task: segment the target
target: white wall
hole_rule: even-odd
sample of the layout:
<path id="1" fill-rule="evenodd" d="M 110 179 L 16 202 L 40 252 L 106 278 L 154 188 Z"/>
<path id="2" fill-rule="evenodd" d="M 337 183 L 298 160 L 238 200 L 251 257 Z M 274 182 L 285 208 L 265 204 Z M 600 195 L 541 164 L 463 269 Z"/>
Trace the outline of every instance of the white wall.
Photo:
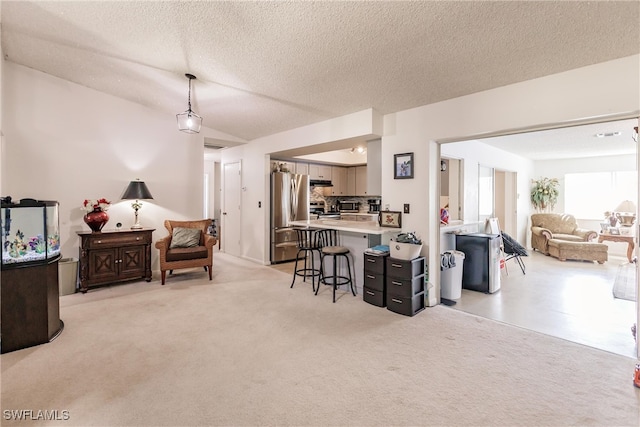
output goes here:
<path id="1" fill-rule="evenodd" d="M 61 254 L 66 257 L 78 257 L 78 238 L 75 231 L 88 231 L 80 206 L 85 198 L 107 198 L 114 203 L 109 211 L 110 220 L 105 228 L 114 228 L 118 221 L 127 229 L 134 223 L 134 214 L 129 202 L 119 199 L 130 180 L 138 178 L 146 182 L 155 200 L 144 201 L 139 213 L 142 226 L 156 229 L 153 236 L 154 241 L 166 235 L 163 223 L 164 219 L 187 219 L 202 218 L 203 139 L 197 135 L 188 135 L 177 130 L 174 115 L 156 112 L 135 104 L 5 61 L 2 78 L 3 102 L 12 108 L 3 110 L 5 141 L 2 159 L 2 195 L 11 195 L 14 199 L 29 198 L 60 201 Z M 152 247 L 152 270 L 158 270 L 157 250 Z"/>
<path id="2" fill-rule="evenodd" d="M 531 179 L 534 175 L 534 162 L 530 160 L 493 147 L 476 140 L 444 144 L 441 147 L 441 155 L 458 158 L 464 158 L 463 164 L 464 188 L 464 205 L 463 218 L 467 221 L 478 221 L 478 177 L 480 165 L 504 171 L 517 172 L 517 188 L 518 198 L 517 203 L 518 221 L 517 240 L 521 242 L 525 242 L 527 220 L 530 210 L 528 197 Z"/>
<path id="3" fill-rule="evenodd" d="M 269 161 L 271 153 L 312 145 L 316 145 L 353 138 L 363 138 L 372 139 L 380 136 L 382 118 L 376 111 L 369 109 L 363 111 L 258 139 L 246 145 L 227 148 L 221 152 L 223 166 L 225 163 L 241 162 L 241 184 L 243 188 L 241 196 L 241 228 L 240 232 L 241 256 L 259 263 L 269 264 L 270 185 L 270 172 Z M 223 215 L 222 233 L 226 232 Z M 260 209 L 257 202 L 262 202 Z"/>
<path id="4" fill-rule="evenodd" d="M 438 199 L 439 162 L 440 148 L 438 140 L 472 140 L 481 135 L 515 129 L 526 129 L 545 125 L 629 112 L 637 112 L 640 108 L 638 96 L 640 89 L 639 55 L 595 65 L 391 114 L 385 115 L 381 123 L 369 110 L 255 140 L 244 146 L 223 150 L 223 163 L 242 161 L 242 184 L 245 189 L 242 194 L 242 256 L 268 264 L 269 214 L 269 153 L 305 146 L 312 146 L 368 133 L 375 134 L 383 128 L 382 147 L 382 204 L 389 204 L 392 210 L 402 210 L 404 203 L 411 203 L 411 213 L 403 215 L 403 230 L 417 232 L 426 243 L 423 253 L 429 260 L 429 265 L 439 265 L 439 251 L 429 249 L 438 247 L 439 224 Z M 528 198 L 530 176 L 533 172 L 530 164 L 520 161 L 518 186 L 519 238 L 523 235 L 529 209 Z M 414 179 L 393 180 L 393 154 L 413 152 L 415 164 Z M 476 161 L 505 170 L 514 170 L 507 164 L 512 161 L 502 154 L 483 158 L 484 154 L 465 150 L 461 157 L 473 159 L 477 155 Z M 475 175 L 472 170 L 474 162 L 465 164 L 465 180 Z M 431 268 L 430 282 L 439 284 L 439 270 Z M 465 203 L 465 209 L 477 209 L 477 203 Z M 257 201 L 263 201 L 264 209 L 257 208 Z M 439 289 L 433 288 L 431 295 L 439 295 Z M 465 197 L 474 198 L 472 189 Z M 436 303 L 430 297 L 430 304 Z M 465 183 L 466 188 L 473 187 Z"/>
<path id="5" fill-rule="evenodd" d="M 384 119 L 384 127 L 382 165 L 391 164 L 393 154 L 413 151 L 415 156 L 415 180 L 394 180 L 392 169 L 382 167 L 382 191 L 383 203 L 389 203 L 393 209 L 412 200 L 412 214 L 403 216 L 403 229 L 414 230 L 428 242 L 422 253 L 428 256 L 429 265 L 438 265 L 440 252 L 429 248 L 438 248 L 439 220 L 437 205 L 439 160 L 438 140 L 471 139 L 475 136 L 504 130 L 529 128 L 550 123 L 556 123 L 640 110 L 640 78 L 639 55 L 629 57 L 499 88 L 463 97 L 388 115 Z M 431 269 L 430 283 L 439 283 L 439 269 Z M 429 305 L 435 304 L 439 291 L 436 286 L 430 294 Z M 521 196 L 519 207 L 524 203 Z"/>
<path id="6" fill-rule="evenodd" d="M 119 202 L 119 197 L 129 180 L 139 178 L 147 182 L 155 200 L 146 203 L 140 213 L 143 225 L 157 228 L 153 239 L 163 236 L 162 221 L 166 218 L 198 218 L 202 210 L 203 136 L 178 133 L 173 114 L 161 113 L 5 61 L 2 71 L 2 123 L 5 139 L 2 156 L 2 195 L 59 200 L 61 204 L 61 227 L 63 256 L 77 256 L 77 230 L 86 230 L 79 207 L 84 198 L 107 197 L 116 202 L 110 211 L 112 218 L 107 228 L 119 221 L 127 228 L 134 221 L 128 202 Z M 411 213 L 403 216 L 403 229 L 417 231 L 426 243 L 424 251 L 431 265 L 438 265 L 437 239 L 439 227 L 438 208 L 439 140 L 472 139 L 483 134 L 639 110 L 639 55 L 620 59 L 384 116 L 370 109 L 258 139 L 246 145 L 223 150 L 221 162 L 242 162 L 242 202 L 241 235 L 242 257 L 268 264 L 269 250 L 269 153 L 357 137 L 373 138 L 382 135 L 382 200 L 394 210 L 402 210 L 403 203 L 411 203 Z M 393 154 L 414 152 L 415 179 L 393 180 Z M 439 283 L 438 269 L 431 269 L 433 283 Z M 155 248 L 153 269 L 157 269 Z"/>

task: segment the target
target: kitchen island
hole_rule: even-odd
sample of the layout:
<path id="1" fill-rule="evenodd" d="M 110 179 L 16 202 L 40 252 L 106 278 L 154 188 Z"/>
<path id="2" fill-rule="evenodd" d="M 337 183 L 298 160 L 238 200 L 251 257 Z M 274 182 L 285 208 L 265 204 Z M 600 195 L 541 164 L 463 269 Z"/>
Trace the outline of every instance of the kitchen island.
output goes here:
<path id="1" fill-rule="evenodd" d="M 298 227 L 324 229 L 333 229 L 338 231 L 341 245 L 347 247 L 350 251 L 352 266 L 352 274 L 355 274 L 355 284 L 361 296 L 364 282 L 364 252 L 367 248 L 382 244 L 389 244 L 390 239 L 402 231 L 398 228 L 380 227 L 377 222 L 371 221 L 355 221 L 331 219 L 323 220 L 315 220 L 293 221 L 289 222 L 289 226 Z M 339 270 L 338 274 L 347 276 L 346 265 L 339 265 Z M 330 266 L 324 271 L 330 275 Z"/>

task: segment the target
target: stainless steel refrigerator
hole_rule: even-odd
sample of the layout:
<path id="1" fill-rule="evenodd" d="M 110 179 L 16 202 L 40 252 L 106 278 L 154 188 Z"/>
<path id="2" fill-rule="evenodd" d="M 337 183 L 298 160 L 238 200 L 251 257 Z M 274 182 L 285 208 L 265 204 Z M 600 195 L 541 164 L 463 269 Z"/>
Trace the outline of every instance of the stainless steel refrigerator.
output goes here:
<path id="1" fill-rule="evenodd" d="M 500 288 L 500 235 L 494 234 L 473 233 L 469 234 L 462 234 L 456 235 L 456 250 L 464 252 L 465 256 L 463 263 L 462 288 L 487 293 L 492 293 L 497 292 Z"/>
<path id="2" fill-rule="evenodd" d="M 279 172 L 273 172 L 271 176 L 271 246 L 270 255 L 271 263 L 275 263 L 294 260 L 297 253 L 297 237 L 293 228 L 288 226 L 289 221 L 309 220 L 309 212 L 310 193 L 309 184 L 309 175 L 303 175 Z"/>

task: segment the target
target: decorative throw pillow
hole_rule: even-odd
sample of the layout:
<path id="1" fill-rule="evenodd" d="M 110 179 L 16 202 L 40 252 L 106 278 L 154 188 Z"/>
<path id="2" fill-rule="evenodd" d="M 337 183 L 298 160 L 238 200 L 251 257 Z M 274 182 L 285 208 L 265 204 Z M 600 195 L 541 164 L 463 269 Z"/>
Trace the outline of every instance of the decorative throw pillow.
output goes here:
<path id="1" fill-rule="evenodd" d="M 177 248 L 184 248 L 195 247 L 199 245 L 200 240 L 200 236 L 201 230 L 194 228 L 184 228 L 178 227 L 173 229 L 172 238 L 171 240 L 170 249 Z"/>

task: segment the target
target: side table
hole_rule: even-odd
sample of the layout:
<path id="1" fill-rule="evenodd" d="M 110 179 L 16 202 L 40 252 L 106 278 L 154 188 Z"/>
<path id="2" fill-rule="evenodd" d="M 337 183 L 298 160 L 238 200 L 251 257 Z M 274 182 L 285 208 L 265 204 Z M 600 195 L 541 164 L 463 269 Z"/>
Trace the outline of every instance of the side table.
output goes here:
<path id="1" fill-rule="evenodd" d="M 99 232 L 78 232 L 80 239 L 79 255 L 80 267 L 80 289 L 84 294 L 91 287 L 112 283 L 144 278 L 148 283 L 152 279 L 151 267 L 151 254 L 152 232 L 156 229 L 135 229 L 133 230 L 111 230 Z"/>
<path id="2" fill-rule="evenodd" d="M 633 262 L 633 256 L 635 245 L 635 235 L 625 234 L 615 235 L 608 233 L 600 233 L 598 239 L 598 243 L 601 243 L 605 241 L 620 242 L 625 242 L 628 244 L 627 253 L 627 257 L 629 262 Z"/>

